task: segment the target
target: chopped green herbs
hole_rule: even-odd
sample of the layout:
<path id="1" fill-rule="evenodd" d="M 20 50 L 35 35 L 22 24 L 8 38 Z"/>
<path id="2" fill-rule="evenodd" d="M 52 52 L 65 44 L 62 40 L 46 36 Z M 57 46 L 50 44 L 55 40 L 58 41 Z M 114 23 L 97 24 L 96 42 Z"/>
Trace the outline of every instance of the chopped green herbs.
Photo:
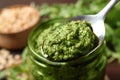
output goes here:
<path id="1" fill-rule="evenodd" d="M 70 60 L 75 58 L 80 57 L 86 54 L 87 54 L 97 46 L 99 42 L 97 36 L 93 33 L 91 25 L 85 21 L 72 21 L 65 23 L 58 26 L 55 25 L 51 26 L 48 25 L 49 28 L 47 28 L 48 30 L 43 31 L 42 34 L 45 34 L 43 35 L 39 34 L 39 35 L 36 41 L 37 44 L 36 44 L 38 49 L 35 50 L 39 50 L 40 53 L 41 51 L 40 47 L 41 48 L 43 49 L 43 55 L 47 55 L 46 56 L 49 60 L 56 61 L 63 61 Z M 50 28 L 52 29 L 48 29 Z M 47 31 L 47 33 L 45 32 Z"/>
<path id="2" fill-rule="evenodd" d="M 95 14 L 99 12 L 109 1 L 110 0 L 95 0 L 97 1 L 89 0 L 78 0 L 75 4 L 71 3 L 72 4 L 54 4 L 51 6 L 50 6 L 47 4 L 43 4 L 42 6 L 36 5 L 36 7 L 40 12 L 41 16 L 46 17 L 47 15 L 47 19 L 62 17 L 66 18 L 71 17 L 77 16 L 85 14 Z M 120 16 L 118 16 L 120 12 L 120 7 L 119 9 L 120 3 L 118 4 L 111 10 L 107 16 L 106 21 L 105 19 L 106 34 L 106 38 L 105 36 L 106 42 L 106 48 L 107 46 L 106 51 L 107 55 L 110 59 L 110 61 L 116 60 L 117 59 L 120 63 L 120 34 L 119 36 L 120 28 Z M 46 20 L 46 18 L 43 19 Z"/>

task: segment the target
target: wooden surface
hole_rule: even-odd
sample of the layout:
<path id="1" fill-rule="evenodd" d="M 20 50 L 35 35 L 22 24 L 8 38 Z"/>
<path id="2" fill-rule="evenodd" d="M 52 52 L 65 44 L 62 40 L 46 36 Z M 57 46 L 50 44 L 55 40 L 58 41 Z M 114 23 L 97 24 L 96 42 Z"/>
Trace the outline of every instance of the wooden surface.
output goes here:
<path id="1" fill-rule="evenodd" d="M 72 2 L 73 3 L 77 1 L 78 0 L 0 0 L 0 8 L 1 8 L 15 4 L 30 4 L 31 2 L 35 2 L 37 4 L 47 3 L 51 4 L 56 3 L 71 3 Z"/>
<path id="2" fill-rule="evenodd" d="M 107 66 L 106 73 L 110 79 L 111 80 L 120 80 L 120 64 L 119 64 L 115 62 L 115 63 L 108 64 Z"/>

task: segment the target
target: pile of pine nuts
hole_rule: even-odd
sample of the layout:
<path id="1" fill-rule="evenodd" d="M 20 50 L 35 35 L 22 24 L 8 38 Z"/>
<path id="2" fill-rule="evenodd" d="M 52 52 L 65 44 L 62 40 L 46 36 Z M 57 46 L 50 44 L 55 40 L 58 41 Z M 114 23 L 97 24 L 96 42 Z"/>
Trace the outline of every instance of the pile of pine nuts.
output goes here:
<path id="1" fill-rule="evenodd" d="M 20 54 L 14 54 L 16 55 L 11 54 L 11 52 L 9 50 L 5 49 L 0 49 L 0 71 L 4 69 L 10 68 L 11 67 L 15 65 L 18 65 L 22 63 L 22 59 Z"/>
<path id="2" fill-rule="evenodd" d="M 0 32 L 5 33 L 13 33 L 18 32 L 24 30 L 29 28 L 27 27 L 30 27 L 34 25 L 38 20 L 39 15 L 36 9 L 32 7 L 28 6 L 16 6 L 11 8 L 7 7 L 9 8 L 3 8 L 0 12 Z"/>

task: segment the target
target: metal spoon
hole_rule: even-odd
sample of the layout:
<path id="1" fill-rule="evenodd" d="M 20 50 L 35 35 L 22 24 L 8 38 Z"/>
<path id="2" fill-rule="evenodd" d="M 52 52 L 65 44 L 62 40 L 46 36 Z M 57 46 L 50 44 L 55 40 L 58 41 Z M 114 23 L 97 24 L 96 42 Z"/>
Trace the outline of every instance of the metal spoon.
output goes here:
<path id="1" fill-rule="evenodd" d="M 104 21 L 107 14 L 116 3 L 120 1 L 120 0 L 111 0 L 100 12 L 94 15 L 85 15 L 79 16 L 72 18 L 68 19 L 71 21 L 72 20 L 85 20 L 91 24 L 94 34 L 95 33 L 99 40 L 99 45 L 94 49 L 90 52 L 89 53 L 89 54 L 93 52 L 103 43 L 105 35 L 105 30 Z M 47 57 L 49 55 L 45 55 L 44 52 L 43 47 L 41 47 L 41 52 L 44 57 Z"/>
<path id="2" fill-rule="evenodd" d="M 105 35 L 105 30 L 104 21 L 107 14 L 110 10 L 116 3 L 120 1 L 120 0 L 112 0 L 104 7 L 106 8 L 104 8 L 98 13 L 94 15 L 86 15 L 78 16 L 71 19 L 74 20 L 85 20 L 89 22 L 89 24 L 90 22 L 93 29 L 93 32 L 96 34 L 99 39 L 100 43 L 102 43 L 104 39 Z"/>

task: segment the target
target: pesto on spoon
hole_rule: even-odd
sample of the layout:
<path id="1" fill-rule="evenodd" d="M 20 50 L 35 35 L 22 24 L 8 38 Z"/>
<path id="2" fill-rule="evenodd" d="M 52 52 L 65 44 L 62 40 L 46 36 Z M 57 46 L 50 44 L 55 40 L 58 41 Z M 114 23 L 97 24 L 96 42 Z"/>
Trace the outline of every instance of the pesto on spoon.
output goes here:
<path id="1" fill-rule="evenodd" d="M 108 12 L 119 0 L 111 0 L 106 7 L 97 14 L 95 15 L 85 15 L 77 17 L 71 18 L 70 21 L 75 21 L 77 20 L 84 21 L 84 20 L 90 23 L 91 25 L 91 29 L 92 27 L 91 31 L 93 28 L 93 31 L 98 38 L 98 40 L 96 39 L 94 38 L 90 38 L 91 35 L 89 36 L 88 37 L 86 32 L 86 36 L 82 37 L 81 41 L 78 37 L 78 42 L 76 38 L 70 39 L 72 40 L 67 40 L 67 36 L 66 35 L 71 33 L 74 32 L 74 30 L 77 27 L 73 28 L 72 27 L 74 26 L 69 27 L 71 28 L 71 29 L 67 32 L 69 33 L 66 34 L 67 28 L 66 30 L 57 28 L 60 30 L 58 30 L 56 29 L 55 33 L 53 29 L 53 32 L 47 34 L 51 34 L 47 36 L 44 36 L 41 46 L 41 51 L 44 57 L 51 59 L 54 59 L 56 61 L 60 61 L 69 60 L 69 59 L 78 57 L 78 53 L 79 55 L 79 57 L 86 54 L 89 54 L 95 51 L 103 42 L 105 36 L 105 32 L 104 21 L 105 17 Z M 86 43 L 88 39 L 91 39 L 89 44 L 89 45 L 86 46 Z M 74 47 L 77 43 L 80 44 L 79 47 L 78 49 Z M 84 39 L 85 37 L 86 42 L 82 41 L 82 39 Z M 62 26 L 66 27 L 66 25 L 62 24 L 64 25 L 59 25 Z M 84 34 L 85 30 L 83 30 L 82 34 Z M 75 33 L 74 36 L 80 32 L 78 31 L 78 33 Z M 98 42 L 97 46 L 96 47 L 96 42 Z M 67 27 L 69 25 L 71 24 L 67 24 Z M 75 30 L 76 31 L 79 30 L 81 29 L 79 29 Z M 71 46 L 68 46 L 68 42 L 69 44 Z M 82 35 L 77 35 L 80 36 L 84 36 Z M 65 47 L 62 46 L 65 45 Z M 88 32 L 90 31 L 85 31 Z M 95 40 L 96 40 L 98 41 L 94 41 Z M 68 54 L 69 51 L 69 56 Z M 69 31 L 72 30 L 73 31 Z M 89 34 L 91 34 L 90 32 Z M 86 38 L 87 36 L 87 40 Z M 92 43 L 92 41 L 93 39 L 93 41 Z M 74 44 L 75 42 L 76 44 Z M 79 43 L 83 43 L 81 44 Z M 54 37 L 55 36 L 57 37 Z M 92 47 L 91 45 L 92 44 Z M 82 50 L 83 49 L 85 50 Z"/>
<path id="2" fill-rule="evenodd" d="M 92 50 L 97 46 L 99 41 L 98 40 L 97 36 L 93 33 L 91 25 L 85 21 L 70 21 L 72 22 L 68 22 L 61 25 L 57 26 L 54 25 L 52 29 L 49 29 L 49 30 L 48 34 L 47 34 L 43 36 L 39 36 L 41 37 L 43 41 L 41 41 L 42 53 L 47 59 L 54 61 L 66 61 L 71 60 L 75 58 L 83 56 L 88 53 Z M 45 33 L 44 31 L 43 33 Z"/>

